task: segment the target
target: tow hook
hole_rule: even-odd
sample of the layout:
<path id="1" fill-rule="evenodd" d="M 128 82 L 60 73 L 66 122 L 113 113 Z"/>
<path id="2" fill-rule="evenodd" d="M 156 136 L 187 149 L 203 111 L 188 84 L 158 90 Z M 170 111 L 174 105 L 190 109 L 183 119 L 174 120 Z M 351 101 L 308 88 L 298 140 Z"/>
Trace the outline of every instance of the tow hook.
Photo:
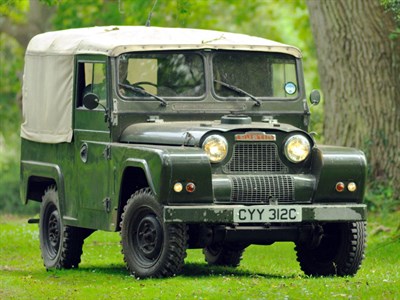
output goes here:
<path id="1" fill-rule="evenodd" d="M 39 218 L 32 218 L 28 219 L 28 224 L 38 224 L 40 220 Z"/>

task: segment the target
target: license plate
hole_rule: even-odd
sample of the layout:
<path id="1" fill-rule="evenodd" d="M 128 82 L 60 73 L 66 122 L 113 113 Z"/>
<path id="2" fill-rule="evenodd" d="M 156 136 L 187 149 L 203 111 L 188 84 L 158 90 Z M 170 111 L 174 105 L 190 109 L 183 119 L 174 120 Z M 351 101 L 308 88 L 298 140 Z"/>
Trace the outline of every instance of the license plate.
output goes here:
<path id="1" fill-rule="evenodd" d="M 273 206 L 270 205 L 266 206 L 250 206 L 246 207 L 234 208 L 234 222 L 239 223 L 257 223 L 280 222 L 298 222 L 302 221 L 302 211 L 300 207 L 296 206 L 291 206 L 285 205 Z"/>

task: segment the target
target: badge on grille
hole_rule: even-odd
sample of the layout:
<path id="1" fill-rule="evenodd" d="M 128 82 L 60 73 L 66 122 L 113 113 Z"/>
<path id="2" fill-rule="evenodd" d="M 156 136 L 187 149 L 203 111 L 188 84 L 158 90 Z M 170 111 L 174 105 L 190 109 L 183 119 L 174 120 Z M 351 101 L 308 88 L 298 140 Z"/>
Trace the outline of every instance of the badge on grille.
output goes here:
<path id="1" fill-rule="evenodd" d="M 248 133 L 240 134 L 236 134 L 235 136 L 235 140 L 238 141 L 276 141 L 276 135 L 272 134 L 267 134 L 263 132 L 246 132 Z"/>

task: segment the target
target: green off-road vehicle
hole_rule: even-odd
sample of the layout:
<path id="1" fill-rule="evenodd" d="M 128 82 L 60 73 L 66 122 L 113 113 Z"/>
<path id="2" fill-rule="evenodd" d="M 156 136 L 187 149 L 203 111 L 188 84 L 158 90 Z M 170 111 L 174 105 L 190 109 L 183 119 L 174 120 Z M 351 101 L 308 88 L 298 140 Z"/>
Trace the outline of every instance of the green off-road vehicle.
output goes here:
<path id="1" fill-rule="evenodd" d="M 297 48 L 268 40 L 245 35 L 203 30 L 144 27 L 96 27 L 45 33 L 32 38 L 26 53 L 23 90 L 23 111 L 21 163 L 21 196 L 24 204 L 30 200 L 41 202 L 39 223 L 41 252 L 46 268 L 76 268 L 80 262 L 84 239 L 96 230 L 119 231 L 123 256 L 129 271 L 138 278 L 171 276 L 182 271 L 187 248 L 202 248 L 209 265 L 238 266 L 245 248 L 252 244 L 267 245 L 282 241 L 294 241 L 298 261 L 305 274 L 314 276 L 355 275 L 364 257 L 366 208 L 363 202 L 367 161 L 361 151 L 349 148 L 318 145 L 308 131 L 310 112 L 307 103 L 302 70 L 301 53 Z M 311 104 L 319 102 L 319 93 L 310 93 Z"/>

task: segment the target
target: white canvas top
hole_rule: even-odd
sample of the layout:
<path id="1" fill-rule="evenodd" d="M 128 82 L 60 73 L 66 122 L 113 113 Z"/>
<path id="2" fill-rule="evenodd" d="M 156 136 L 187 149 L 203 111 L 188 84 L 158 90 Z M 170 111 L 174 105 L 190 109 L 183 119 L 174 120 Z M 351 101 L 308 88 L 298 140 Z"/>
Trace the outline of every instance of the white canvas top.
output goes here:
<path id="1" fill-rule="evenodd" d="M 98 54 L 110 56 L 117 56 L 123 53 L 135 51 L 210 49 L 219 49 L 286 53 L 301 58 L 301 52 L 295 47 L 265 39 L 246 35 L 207 30 L 176 28 L 168 28 L 133 26 L 110 26 L 106 27 L 81 28 L 43 33 L 33 37 L 27 48 L 25 59 L 23 90 L 23 123 L 21 127 L 21 136 L 26 139 L 44 143 L 54 143 L 71 142 L 73 133 L 72 124 L 74 54 Z"/>
<path id="2" fill-rule="evenodd" d="M 33 54 L 44 53 L 48 54 L 69 55 L 90 53 L 91 54 L 103 54 L 109 56 L 117 56 L 124 52 L 139 51 L 182 49 L 202 49 L 206 48 L 217 49 L 227 49 L 246 50 L 287 53 L 297 57 L 301 57 L 301 52 L 295 47 L 283 44 L 262 38 L 239 34 L 208 30 L 179 28 L 169 28 L 134 26 L 110 26 L 106 27 L 99 27 L 72 29 L 45 33 L 36 36 L 31 40 L 26 53 Z"/>

